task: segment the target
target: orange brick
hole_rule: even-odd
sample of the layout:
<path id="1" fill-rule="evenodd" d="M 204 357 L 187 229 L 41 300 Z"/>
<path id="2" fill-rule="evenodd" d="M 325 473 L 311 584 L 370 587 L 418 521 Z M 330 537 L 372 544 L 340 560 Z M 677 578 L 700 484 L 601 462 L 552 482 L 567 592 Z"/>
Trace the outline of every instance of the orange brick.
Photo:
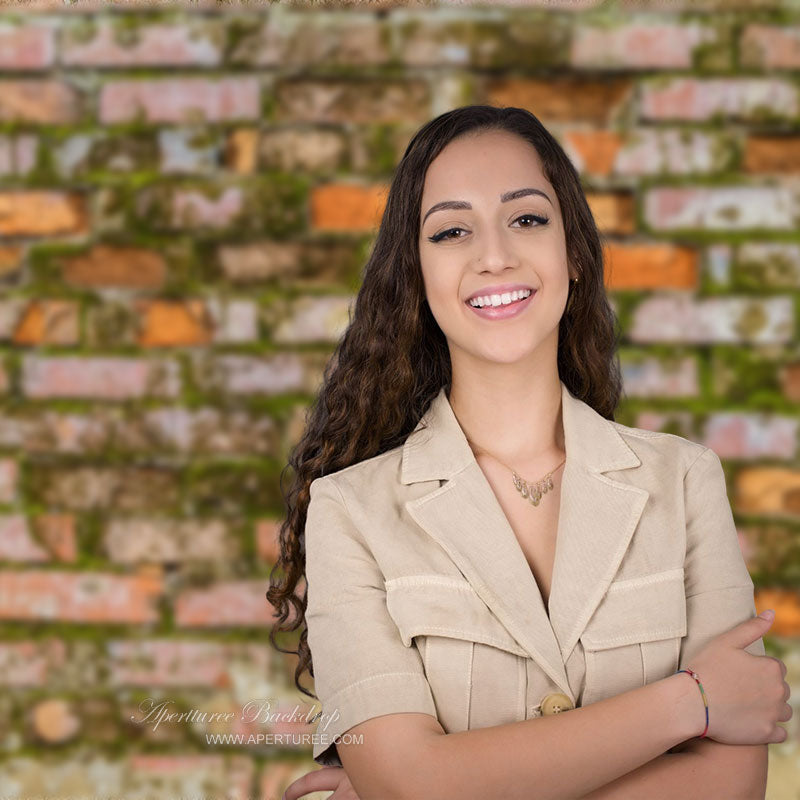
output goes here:
<path id="1" fill-rule="evenodd" d="M 238 129 L 231 133 L 226 143 L 223 160 L 226 167 L 239 174 L 250 174 L 254 172 L 257 164 L 258 144 L 258 131 L 254 129 Z"/>
<path id="2" fill-rule="evenodd" d="M 632 233 L 635 229 L 634 207 L 632 195 L 613 192 L 605 193 L 586 193 L 587 201 L 599 229 L 606 233 Z"/>
<path id="3" fill-rule="evenodd" d="M 11 236 L 39 236 L 72 233 L 85 233 L 88 229 L 88 219 L 85 198 L 78 194 L 68 194 L 52 191 L 22 191 L 0 193 L 0 234 Z"/>
<path id="4" fill-rule="evenodd" d="M 796 637 L 800 634 L 800 593 L 791 589 L 771 588 L 760 588 L 755 593 L 755 606 L 758 613 L 771 608 L 775 610 L 775 619 L 767 635 L 787 636 Z"/>
<path id="5" fill-rule="evenodd" d="M 117 622 L 140 623 L 157 621 L 159 615 L 153 601 L 163 591 L 161 582 L 148 577 L 86 572 L 58 572 L 51 570 L 32 570 L 28 571 L 0 571 L 0 618 L 19 620 L 60 620 L 76 622 Z"/>
<path id="6" fill-rule="evenodd" d="M 61 260 L 63 279 L 68 283 L 83 286 L 115 286 L 119 287 L 157 289 L 163 285 L 166 274 L 165 260 L 159 253 L 142 248 L 114 246 L 98 244 L 85 253 Z"/>
<path id="7" fill-rule="evenodd" d="M 604 250 L 606 287 L 611 290 L 629 289 L 674 288 L 688 288 L 692 289 L 697 287 L 697 254 L 693 249 L 667 244 L 633 244 L 609 243 Z"/>
<path id="8" fill-rule="evenodd" d="M 37 537 L 58 560 L 68 562 L 75 562 L 77 555 L 75 516 L 68 514 L 57 514 L 43 514 L 33 518 L 32 523 Z"/>
<path id="9" fill-rule="evenodd" d="M 611 171 L 622 142 L 620 135 L 612 131 L 596 130 L 598 131 L 572 131 L 566 134 L 566 141 L 572 146 L 579 156 L 582 162 L 583 171 L 599 175 L 609 175 Z"/>
<path id="10" fill-rule="evenodd" d="M 271 626 L 275 621 L 275 609 L 266 598 L 267 583 L 260 579 L 226 581 L 197 589 L 193 588 L 182 591 L 176 599 L 175 608 L 175 623 L 181 627 L 252 626 Z"/>
<path id="11" fill-rule="evenodd" d="M 79 310 L 77 302 L 62 300 L 43 300 L 31 302 L 27 307 L 13 335 L 13 343 L 21 345 L 56 344 L 63 345 L 76 344 L 79 340 Z"/>
<path id="12" fill-rule="evenodd" d="M 753 467 L 741 469 L 736 476 L 736 507 L 738 511 L 745 513 L 761 514 L 800 515 L 800 471 L 785 467 Z"/>
<path id="13" fill-rule="evenodd" d="M 793 402 L 800 402 L 800 362 L 796 362 L 785 365 L 780 371 L 780 378 L 783 391 L 787 398 Z"/>
<path id="14" fill-rule="evenodd" d="M 627 99 L 632 87 L 631 81 L 627 79 L 608 78 L 603 80 L 593 80 L 570 76 L 562 79 L 529 79 L 513 78 L 497 80 L 490 85 L 486 102 L 491 105 L 524 107 L 543 121 L 578 120 L 605 123 L 613 116 L 616 109 Z"/>
<path id="15" fill-rule="evenodd" d="M 15 271 L 19 267 L 23 254 L 23 248 L 18 246 L 4 246 L 0 248 L 0 278 Z"/>
<path id="16" fill-rule="evenodd" d="M 319 229 L 331 229 L 353 231 L 368 231 L 378 227 L 382 216 L 388 190 L 384 185 L 364 186 L 340 184 L 327 184 L 313 190 L 311 196 L 311 214 L 313 227 Z"/>
<path id="17" fill-rule="evenodd" d="M 743 170 L 752 173 L 775 173 L 800 172 L 800 137 L 758 136 L 749 136 L 746 142 L 743 163 Z"/>
<path id="18" fill-rule="evenodd" d="M 137 307 L 142 315 L 141 332 L 138 341 L 141 346 L 152 347 L 208 344 L 212 338 L 211 322 L 204 303 L 200 300 L 176 301 L 157 300 L 153 301 L 146 300 L 137 302 Z"/>
<path id="19" fill-rule="evenodd" d="M 275 563 L 279 557 L 279 543 L 278 538 L 281 520 L 259 520 L 256 526 L 256 542 L 258 555 L 263 560 L 269 563 Z"/>

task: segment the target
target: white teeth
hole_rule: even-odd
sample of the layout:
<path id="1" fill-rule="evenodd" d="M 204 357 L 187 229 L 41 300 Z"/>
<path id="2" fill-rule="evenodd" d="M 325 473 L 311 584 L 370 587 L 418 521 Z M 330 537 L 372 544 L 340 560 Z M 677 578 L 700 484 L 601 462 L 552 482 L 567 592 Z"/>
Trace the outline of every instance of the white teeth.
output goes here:
<path id="1" fill-rule="evenodd" d="M 507 305 L 518 300 L 523 299 L 531 294 L 531 290 L 517 290 L 500 294 L 494 294 L 470 299 L 469 304 L 474 307 L 478 308 L 486 306 L 491 306 L 495 307 L 503 305 Z"/>

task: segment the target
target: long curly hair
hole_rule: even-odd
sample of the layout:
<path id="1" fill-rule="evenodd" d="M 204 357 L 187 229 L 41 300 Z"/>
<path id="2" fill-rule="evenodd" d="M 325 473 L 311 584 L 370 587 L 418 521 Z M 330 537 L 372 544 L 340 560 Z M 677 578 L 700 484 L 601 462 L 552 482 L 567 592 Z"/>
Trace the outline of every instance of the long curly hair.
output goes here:
<path id="1" fill-rule="evenodd" d="M 422 193 L 428 167 L 445 146 L 459 136 L 492 130 L 510 131 L 526 139 L 538 152 L 545 175 L 556 191 L 561 206 L 568 259 L 580 276 L 578 284 L 571 282 L 567 305 L 559 324 L 558 373 L 570 392 L 611 421 L 623 390 L 617 353 L 618 323 L 605 291 L 602 242 L 575 169 L 560 145 L 533 113 L 521 108 L 470 104 L 447 112 L 424 124 L 411 139 L 395 171 L 375 243 L 362 274 L 362 281 L 345 331 L 325 367 L 321 389 L 305 416 L 305 429 L 281 475 L 281 489 L 288 512 L 279 532 L 280 556 L 270 573 L 270 587 L 265 596 L 277 611 L 277 621 L 270 632 L 270 641 L 277 650 L 299 656 L 294 677 L 296 687 L 306 696 L 317 698 L 298 681 L 305 670 L 314 675 L 304 616 L 306 603 L 304 531 L 311 481 L 402 445 L 443 385 L 450 390 L 451 364 L 446 340 L 426 301 L 418 247 Z M 293 631 L 302 626 L 297 650 L 280 648 L 274 637 L 278 631 Z M 283 491 L 283 473 L 290 466 L 295 476 L 288 492 Z"/>

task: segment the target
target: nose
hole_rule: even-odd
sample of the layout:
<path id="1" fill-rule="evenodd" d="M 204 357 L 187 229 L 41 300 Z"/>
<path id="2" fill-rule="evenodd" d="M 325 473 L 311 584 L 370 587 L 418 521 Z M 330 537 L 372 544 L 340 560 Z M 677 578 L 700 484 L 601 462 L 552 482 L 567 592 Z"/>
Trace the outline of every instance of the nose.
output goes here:
<path id="1" fill-rule="evenodd" d="M 513 246 L 508 239 L 508 234 L 491 226 L 484 229 L 477 238 L 477 245 L 475 255 L 476 266 L 482 271 L 499 272 L 505 269 L 519 267 L 519 259 Z"/>

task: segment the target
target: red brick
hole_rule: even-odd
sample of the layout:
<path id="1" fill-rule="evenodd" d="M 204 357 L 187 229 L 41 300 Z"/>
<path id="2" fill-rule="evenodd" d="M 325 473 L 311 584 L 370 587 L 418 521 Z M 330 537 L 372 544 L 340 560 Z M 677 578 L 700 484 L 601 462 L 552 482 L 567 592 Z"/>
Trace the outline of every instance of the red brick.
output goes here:
<path id="1" fill-rule="evenodd" d="M 20 572 L 0 571 L 0 619 L 43 621 L 48 620 L 88 623 L 151 623 L 159 620 L 155 601 L 162 592 L 161 581 L 145 576 L 125 576 L 88 572 L 74 573 L 32 570 Z"/>
<path id="2" fill-rule="evenodd" d="M 767 111 L 776 118 L 790 118 L 798 113 L 798 90 L 791 82 L 778 78 L 676 78 L 667 82 L 645 81 L 640 87 L 641 116 L 647 119 L 706 120 L 718 115 L 740 119 L 760 118 Z"/>
<path id="3" fill-rule="evenodd" d="M 238 676 L 248 673 L 262 678 L 271 672 L 274 651 L 270 650 L 268 645 L 251 643 L 228 643 L 197 640 L 151 639 L 121 640 L 108 642 L 112 686 L 177 687 L 199 686 L 225 688 L 234 684 Z"/>
<path id="4" fill-rule="evenodd" d="M 46 23 L 30 23 L 17 25 L 5 22 L 0 25 L 0 69 L 9 71 L 14 70 L 29 70 L 44 69 L 53 65 L 55 54 L 54 26 Z"/>
<path id="5" fill-rule="evenodd" d="M 636 342 L 689 342 L 697 344 L 724 342 L 733 343 L 779 344 L 790 341 L 793 333 L 794 311 L 791 298 L 778 296 L 768 298 L 728 297 L 692 298 L 688 292 L 672 292 L 646 298 L 636 307 L 628 333 L 630 340 Z"/>
<path id="6" fill-rule="evenodd" d="M 743 412 L 714 412 L 706 418 L 703 443 L 715 451 L 720 458 L 739 459 L 794 459 L 797 450 L 798 418 L 771 414 Z"/>
<path id="7" fill-rule="evenodd" d="M 621 360 L 626 395 L 630 397 L 683 397 L 698 395 L 697 362 L 694 357 L 688 356 L 679 360 L 668 360 L 655 357 L 648 357 L 642 360 L 627 360 L 624 356 Z M 637 427 L 653 428 L 654 420 L 643 425 L 637 422 Z M 647 419 L 644 415 L 640 414 L 639 419 Z"/>
<path id="8" fill-rule="evenodd" d="M 738 167 L 738 143 L 735 132 L 727 131 L 716 131 L 688 130 L 677 127 L 648 128 L 641 126 L 627 131 L 613 165 L 612 174 L 626 176 L 660 175 L 666 173 L 681 175 L 704 174 L 727 171 Z"/>
<path id="9" fill-rule="evenodd" d="M 74 285 L 92 287 L 115 287 L 149 289 L 159 289 L 164 285 L 167 269 L 164 257 L 159 252 L 142 248 L 101 244 L 97 244 L 84 254 L 61 259 L 63 281 Z"/>
<path id="10" fill-rule="evenodd" d="M 714 28 L 693 23 L 684 25 L 656 22 L 635 21 L 610 27 L 577 26 L 573 33 L 570 57 L 571 64 L 578 68 L 607 68 L 611 67 L 636 68 L 691 68 L 693 64 L 693 54 L 700 45 L 718 43 L 718 35 Z"/>
<path id="11" fill-rule="evenodd" d="M 174 362 L 131 357 L 68 357 L 56 358 L 29 356 L 23 361 L 22 384 L 24 394 L 29 397 L 94 397 L 104 399 L 124 399 L 149 396 L 177 396 L 180 387 L 177 366 Z"/>
<path id="12" fill-rule="evenodd" d="M 261 579 L 252 579 L 217 583 L 200 589 L 191 589 L 181 592 L 176 601 L 175 608 L 175 623 L 181 627 L 250 626 L 256 627 L 271 626 L 275 621 L 275 610 L 267 600 L 265 595 L 269 583 Z"/>
<path id="13" fill-rule="evenodd" d="M 18 471 L 17 462 L 11 458 L 0 458 L 0 503 L 13 503 L 17 495 Z"/>
<path id="14" fill-rule="evenodd" d="M 83 41 L 82 25 L 65 27 L 62 33 L 62 63 L 69 66 L 120 67 L 153 66 L 214 66 L 221 62 L 221 50 L 217 42 L 224 32 L 220 21 L 208 21 L 201 19 L 187 19 L 178 24 L 141 23 L 133 32 L 122 24 L 107 19 L 96 22 L 96 32 L 90 41 Z"/>
<path id="15" fill-rule="evenodd" d="M 60 639 L 49 638 L 45 640 L 10 642 L 0 642 L 0 685 L 8 687 L 44 687 L 53 682 L 57 674 L 63 667 L 66 661 L 67 648 L 65 642 Z"/>
<path id="16" fill-rule="evenodd" d="M 77 193 L 65 193 L 54 191 L 19 191 L 0 193 L 0 234 L 11 236 L 43 236 L 59 234 L 79 234 L 88 232 L 88 211 L 85 197 Z"/>
<path id="17" fill-rule="evenodd" d="M 238 221 L 245 209 L 246 201 L 241 187 L 230 186 L 223 189 L 217 197 L 211 197 L 201 190 L 177 189 L 171 194 L 171 226 L 181 228 L 224 228 Z"/>
<path id="18" fill-rule="evenodd" d="M 606 245 L 604 255 L 605 263 L 606 285 L 609 290 L 666 288 L 695 289 L 698 284 L 698 258 L 695 250 L 671 244 L 632 244 L 616 242 L 610 242 Z"/>
<path id="19" fill-rule="evenodd" d="M 380 223 L 385 205 L 388 188 L 382 184 L 366 186 L 330 183 L 313 189 L 311 195 L 311 214 L 312 226 L 317 229 L 331 229 L 343 231 L 368 231 L 376 229 Z"/>
<path id="20" fill-rule="evenodd" d="M 792 69 L 800 69 L 800 25 L 782 25 L 749 24 L 742 31 L 740 45 L 740 59 L 743 66 L 769 70 Z"/>
<path id="21" fill-rule="evenodd" d="M 25 562 L 45 562 L 49 560 L 49 553 L 31 536 L 26 518 L 21 514 L 0 514 L 0 561 Z"/>
<path id="22" fill-rule="evenodd" d="M 232 395 L 264 394 L 271 395 L 293 391 L 305 391 L 301 388 L 308 385 L 305 362 L 300 358 L 298 353 L 288 352 L 279 352 L 268 357 L 235 354 L 217 355 L 210 360 L 207 353 L 199 354 L 195 362 L 194 377 L 197 382 L 204 390 Z"/>
<path id="23" fill-rule="evenodd" d="M 12 136 L 0 136 L 0 175 L 14 175 L 25 176 L 35 167 L 39 139 L 33 134 L 17 134 Z"/>
<path id="24" fill-rule="evenodd" d="M 715 187 L 658 187 L 646 190 L 644 197 L 644 220 L 653 229 L 671 230 L 685 228 L 695 228 L 707 230 L 740 230 L 754 228 L 770 228 L 774 230 L 795 230 L 797 224 L 793 213 L 794 197 L 790 186 L 771 185 L 735 185 Z"/>
<path id="25" fill-rule="evenodd" d="M 128 80 L 110 81 L 102 87 L 99 100 L 99 118 L 103 124 L 141 120 L 147 122 L 218 122 L 241 119 L 257 119 L 260 115 L 260 86 L 257 78 L 244 76 L 215 80 L 204 78 L 179 78 L 152 80 Z"/>
<path id="26" fill-rule="evenodd" d="M 47 124 L 68 124 L 78 122 L 83 112 L 83 97 L 72 87 L 59 81 L 47 79 L 21 79 L 17 80 L 0 80 L 0 121 L 11 121 Z"/>

